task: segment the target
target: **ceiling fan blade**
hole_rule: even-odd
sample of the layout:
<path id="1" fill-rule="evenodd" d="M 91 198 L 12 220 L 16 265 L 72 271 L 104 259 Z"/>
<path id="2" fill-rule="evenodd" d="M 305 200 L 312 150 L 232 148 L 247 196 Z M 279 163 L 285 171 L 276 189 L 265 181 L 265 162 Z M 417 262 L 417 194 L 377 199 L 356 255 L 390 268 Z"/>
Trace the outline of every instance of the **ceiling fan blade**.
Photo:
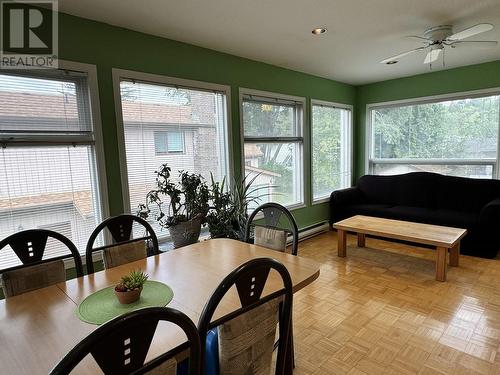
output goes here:
<path id="1" fill-rule="evenodd" d="M 432 39 L 427 38 L 419 36 L 414 35 L 406 36 L 406 38 L 412 39 L 416 39 L 417 42 L 424 43 L 431 43 L 432 41 Z"/>
<path id="2" fill-rule="evenodd" d="M 489 31 L 493 29 L 493 25 L 486 23 L 482 23 L 484 24 L 479 24 L 468 28 L 464 30 L 454 34 L 446 38 L 447 40 L 452 41 L 460 40 L 468 38 L 481 33 Z"/>
<path id="3" fill-rule="evenodd" d="M 405 52 L 380 61 L 380 63 L 384 64 L 389 62 L 398 60 L 400 58 L 408 55 L 422 50 L 428 47 L 420 47 L 409 51 Z"/>
<path id="4" fill-rule="evenodd" d="M 485 48 L 497 47 L 498 43 L 497 41 L 454 41 L 454 42 L 447 44 L 453 48 L 463 46 Z"/>
<path id="5" fill-rule="evenodd" d="M 441 49 L 431 49 L 433 50 L 429 51 L 424 60 L 424 64 L 429 64 L 437 60 L 438 59 L 441 52 Z"/>

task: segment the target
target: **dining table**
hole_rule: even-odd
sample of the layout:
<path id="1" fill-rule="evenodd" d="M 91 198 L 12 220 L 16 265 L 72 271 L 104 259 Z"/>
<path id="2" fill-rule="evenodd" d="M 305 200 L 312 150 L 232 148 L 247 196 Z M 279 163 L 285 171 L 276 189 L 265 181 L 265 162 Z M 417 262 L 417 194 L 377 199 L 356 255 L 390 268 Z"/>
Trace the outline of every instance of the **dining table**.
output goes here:
<path id="1" fill-rule="evenodd" d="M 133 270 L 141 270 L 149 275 L 149 279 L 167 284 L 173 291 L 173 298 L 167 306 L 182 311 L 197 324 L 202 310 L 217 286 L 228 274 L 240 265 L 252 259 L 265 257 L 274 259 L 284 264 L 291 276 L 294 294 L 319 277 L 320 265 L 313 260 L 230 239 L 211 239 L 88 275 L 6 299 L 0 301 L 0 374 L 47 374 L 67 352 L 99 326 L 80 321 L 76 313 L 77 307 L 88 296 L 97 291 L 117 284 L 123 276 Z M 161 322 L 158 326 L 146 360 L 151 359 L 184 342 L 186 338 L 179 328 L 170 323 Z M 214 315 L 215 320 L 241 307 L 236 289 L 232 288 L 222 300 Z M 92 356 L 87 356 L 73 371 L 77 374 L 88 374 L 101 373 Z M 283 288 L 281 278 L 275 270 L 270 272 L 262 296 L 267 295 Z"/>

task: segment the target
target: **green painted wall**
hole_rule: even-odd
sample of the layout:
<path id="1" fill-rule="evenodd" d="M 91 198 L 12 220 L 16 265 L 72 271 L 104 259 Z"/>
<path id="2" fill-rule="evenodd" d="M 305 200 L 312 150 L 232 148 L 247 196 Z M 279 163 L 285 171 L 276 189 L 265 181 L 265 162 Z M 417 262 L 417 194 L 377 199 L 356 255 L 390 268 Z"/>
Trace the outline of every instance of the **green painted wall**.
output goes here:
<path id="1" fill-rule="evenodd" d="M 436 95 L 490 88 L 500 87 L 500 60 L 497 61 L 418 75 L 409 77 L 385 81 L 357 87 L 356 91 L 355 118 L 355 141 L 354 152 L 355 164 L 355 176 L 359 177 L 365 173 L 366 104 Z"/>
<path id="2" fill-rule="evenodd" d="M 249 88 L 305 97 L 307 98 L 307 113 L 310 113 L 310 98 L 353 104 L 355 100 L 355 88 L 349 85 L 282 68 L 187 44 L 145 34 L 61 13 L 59 19 L 59 54 L 61 59 L 96 64 L 98 75 L 100 102 L 108 183 L 110 211 L 113 216 L 123 211 L 116 124 L 112 84 L 112 68 L 119 68 L 169 76 L 229 85 L 231 87 L 232 143 L 236 174 L 240 174 L 240 143 L 238 91 L 239 87 Z M 311 206 L 309 144 L 305 144 L 306 203 L 308 207 L 293 211 L 301 228 L 329 218 L 327 204 Z M 308 134 L 307 127 L 304 134 Z"/>

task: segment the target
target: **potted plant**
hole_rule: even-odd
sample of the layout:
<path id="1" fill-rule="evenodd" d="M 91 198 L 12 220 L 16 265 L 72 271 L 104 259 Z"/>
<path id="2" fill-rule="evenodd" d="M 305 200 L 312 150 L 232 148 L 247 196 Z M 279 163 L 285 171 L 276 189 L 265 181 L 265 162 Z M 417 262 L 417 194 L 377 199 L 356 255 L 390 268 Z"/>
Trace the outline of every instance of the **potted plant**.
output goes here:
<path id="1" fill-rule="evenodd" d="M 151 213 L 151 205 L 154 205 L 154 215 L 156 220 L 161 227 L 169 230 L 175 248 L 180 247 L 197 242 L 200 234 L 201 227 L 205 222 L 207 214 L 209 210 L 209 190 L 205 181 L 202 176 L 198 174 L 194 174 L 184 171 L 179 171 L 179 182 L 171 180 L 171 168 L 166 164 L 162 164 L 159 170 L 155 171 L 156 177 L 156 187 L 147 194 L 145 204 L 140 204 L 138 208 L 138 216 L 147 219 Z"/>
<path id="2" fill-rule="evenodd" d="M 134 302 L 138 300 L 143 289 L 143 287 L 149 276 L 140 270 L 132 271 L 129 274 L 122 277 L 119 284 L 116 285 L 114 291 L 121 305 L 122 304 L 129 304 Z"/>
<path id="3" fill-rule="evenodd" d="M 258 174 L 248 181 L 248 175 L 241 180 L 233 180 L 233 190 L 229 190 L 225 188 L 226 177 L 220 182 L 216 182 L 211 174 L 210 199 L 210 209 L 206 218 L 211 238 L 229 238 L 241 240 L 245 240 L 245 229 L 248 218 L 248 205 L 252 203 L 258 203 L 262 195 L 255 195 L 260 189 L 268 189 L 268 186 L 252 188 L 252 185 L 260 174 Z"/>

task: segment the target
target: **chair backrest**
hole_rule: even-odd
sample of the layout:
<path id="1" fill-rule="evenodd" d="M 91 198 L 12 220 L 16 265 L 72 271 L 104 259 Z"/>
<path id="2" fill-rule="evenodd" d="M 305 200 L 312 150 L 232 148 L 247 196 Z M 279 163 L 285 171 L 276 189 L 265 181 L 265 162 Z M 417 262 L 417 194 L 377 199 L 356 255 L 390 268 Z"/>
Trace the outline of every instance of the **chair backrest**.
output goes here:
<path id="1" fill-rule="evenodd" d="M 245 241 L 249 243 L 253 243 L 276 250 L 285 251 L 287 236 L 292 235 L 292 248 L 291 253 L 297 256 L 299 235 L 297 224 L 291 212 L 285 207 L 277 203 L 269 202 L 257 207 L 251 214 L 247 222 L 245 233 Z M 264 225 L 254 223 L 255 218 L 259 213 L 263 214 Z M 279 248 L 283 246 L 283 249 Z"/>
<path id="2" fill-rule="evenodd" d="M 220 283 L 205 306 L 199 321 L 198 328 L 200 334 L 202 359 L 206 354 L 206 340 L 208 332 L 214 328 L 218 327 L 219 358 L 220 374 L 257 373 L 266 373 L 271 366 L 275 335 L 276 325 L 279 321 L 279 331 L 278 352 L 276 360 L 276 374 L 282 374 L 285 367 L 286 353 L 291 326 L 292 301 L 293 297 L 292 282 L 286 267 L 277 261 L 270 258 L 256 258 L 245 263 L 234 270 Z M 213 314 L 226 293 L 235 285 L 241 303 L 241 307 L 229 314 L 213 321 Z M 277 271 L 283 281 L 283 288 L 266 296 L 261 296 L 271 269 Z"/>
<path id="3" fill-rule="evenodd" d="M 0 270 L 4 284 L 4 291 L 7 296 L 11 296 L 51 285 L 65 280 L 65 275 L 63 259 L 72 258 L 75 264 L 76 273 L 78 277 L 83 276 L 83 268 L 80 255 L 76 247 L 71 240 L 59 233 L 50 230 L 42 229 L 32 229 L 15 233 L 0 241 L 0 252 L 9 245 L 23 265 L 15 266 Z M 65 246 L 69 250 L 68 254 L 58 256 L 46 259 L 43 259 L 49 238 L 54 239 Z"/>
<path id="4" fill-rule="evenodd" d="M 110 249 L 108 253 L 108 263 L 104 262 L 107 268 L 112 267 L 142 258 L 141 254 L 142 250 L 134 245 L 128 245 L 135 243 L 144 244 L 144 249 L 146 249 L 146 256 L 160 254 L 157 236 L 149 223 L 136 215 L 124 214 L 113 217 L 107 219 L 97 226 L 89 238 L 86 248 L 86 265 L 88 274 L 94 273 L 94 267 L 92 259 L 93 252 L 103 251 Z M 110 232 L 113 243 L 95 248 L 93 247 L 95 241 L 98 236 L 105 228 Z M 145 236 L 138 238 L 133 238 L 132 228 L 134 223 L 141 225 L 145 231 Z M 128 254 L 124 254 L 120 260 L 119 251 L 128 252 Z M 127 245 L 121 248 L 119 245 Z"/>
<path id="5" fill-rule="evenodd" d="M 183 312 L 167 307 L 152 307 L 134 311 L 120 316 L 106 323 L 99 327 L 74 347 L 53 369 L 49 374 L 56 375 L 67 375 L 90 353 L 105 374 L 140 374 L 167 373 L 170 368 L 175 375 L 176 362 L 175 357 L 185 351 L 189 350 L 189 375 L 200 375 L 201 358 L 199 334 L 195 325 Z M 159 321 L 171 322 L 181 328 L 187 336 L 186 342 L 145 363 L 146 357 L 154 336 Z"/>

